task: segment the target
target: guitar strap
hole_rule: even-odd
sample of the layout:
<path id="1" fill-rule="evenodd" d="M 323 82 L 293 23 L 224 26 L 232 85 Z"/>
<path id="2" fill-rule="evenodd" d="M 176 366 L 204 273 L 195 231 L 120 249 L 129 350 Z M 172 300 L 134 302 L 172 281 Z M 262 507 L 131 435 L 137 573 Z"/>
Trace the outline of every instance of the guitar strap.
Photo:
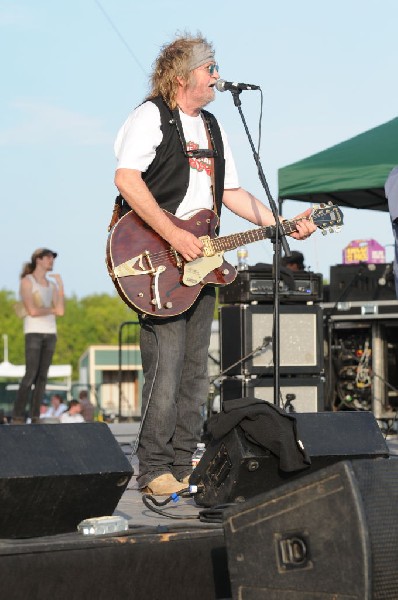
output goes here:
<path id="1" fill-rule="evenodd" d="M 123 199 L 121 195 L 120 194 L 116 197 L 113 210 L 110 222 L 108 226 L 108 232 L 109 230 L 110 232 L 114 225 L 118 222 L 122 215 L 122 207 Z"/>
<path id="2" fill-rule="evenodd" d="M 218 216 L 217 206 L 215 196 L 215 175 L 214 154 L 209 158 L 210 162 L 210 169 L 211 187 L 211 191 L 213 199 L 213 210 Z M 204 122 L 206 133 L 208 144 L 208 149 L 214 151 L 214 145 L 213 140 L 211 134 L 210 124 L 202 112 L 201 114 Z"/>

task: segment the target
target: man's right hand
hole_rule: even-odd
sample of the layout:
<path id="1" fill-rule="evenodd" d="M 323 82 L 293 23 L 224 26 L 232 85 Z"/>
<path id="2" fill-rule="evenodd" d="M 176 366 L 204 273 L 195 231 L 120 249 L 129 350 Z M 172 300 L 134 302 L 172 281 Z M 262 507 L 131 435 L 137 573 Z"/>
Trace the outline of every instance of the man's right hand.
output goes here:
<path id="1" fill-rule="evenodd" d="M 168 241 L 173 248 L 188 262 L 192 261 L 202 256 L 203 256 L 203 245 L 202 241 L 190 232 L 175 226 L 175 229 L 170 236 Z"/>

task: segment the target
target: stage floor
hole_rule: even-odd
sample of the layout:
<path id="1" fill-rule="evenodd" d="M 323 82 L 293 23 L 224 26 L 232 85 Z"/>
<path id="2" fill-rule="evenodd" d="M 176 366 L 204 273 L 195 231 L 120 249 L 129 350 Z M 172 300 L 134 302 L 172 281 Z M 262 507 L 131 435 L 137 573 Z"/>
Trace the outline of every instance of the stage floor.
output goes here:
<path id="1" fill-rule="evenodd" d="M 203 527 L 204 525 L 199 520 L 199 513 L 204 509 L 197 506 L 192 498 L 181 498 L 176 504 L 170 503 L 163 510 L 177 519 L 166 516 L 162 516 L 150 510 L 143 504 L 142 495 L 139 491 L 136 479 L 136 475 L 138 471 L 138 462 L 136 457 L 131 457 L 132 447 L 136 439 L 139 427 L 139 422 L 130 423 L 110 424 L 109 426 L 117 441 L 134 468 L 134 474 L 116 509 L 115 514 L 125 517 L 129 522 L 129 527 L 140 526 L 145 526 L 154 527 L 179 524 L 188 525 L 194 527 Z M 398 455 L 398 436 L 394 434 L 388 437 L 386 441 L 391 455 Z"/>
<path id="2" fill-rule="evenodd" d="M 138 461 L 136 456 L 131 457 L 132 448 L 136 439 L 140 423 L 135 422 L 131 423 L 109 424 L 109 426 L 124 453 L 134 468 L 134 474 L 129 483 L 128 487 L 119 502 L 115 514 L 128 519 L 130 527 L 140 526 L 155 527 L 168 525 L 176 525 L 203 526 L 199 520 L 199 512 L 203 509 L 196 506 L 193 498 L 180 498 L 177 503 L 170 503 L 161 509 L 168 513 L 170 513 L 171 517 L 163 516 L 152 511 L 145 506 L 142 500 L 142 495 L 138 488 L 136 480 L 136 476 L 138 472 Z M 165 498 L 157 498 L 161 501 Z"/>

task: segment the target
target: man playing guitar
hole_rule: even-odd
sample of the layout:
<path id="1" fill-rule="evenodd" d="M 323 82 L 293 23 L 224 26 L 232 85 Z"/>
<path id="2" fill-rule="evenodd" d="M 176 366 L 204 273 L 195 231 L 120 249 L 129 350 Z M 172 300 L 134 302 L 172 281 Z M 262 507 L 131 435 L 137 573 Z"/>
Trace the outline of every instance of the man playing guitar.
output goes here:
<path id="1" fill-rule="evenodd" d="M 205 254 L 205 243 L 192 230 L 179 226 L 178 221 L 170 217 L 169 213 L 181 219 L 190 219 L 200 209 L 213 209 L 220 218 L 222 205 L 252 223 L 262 226 L 274 225 L 273 214 L 262 202 L 240 187 L 231 151 L 224 131 L 213 115 L 202 108 L 215 99 L 214 86 L 219 76 L 212 46 L 203 38 L 186 35 L 163 47 L 155 63 L 151 79 L 151 92 L 147 100 L 130 114 L 117 135 L 115 150 L 118 162 L 115 178 L 123 213 L 131 210 L 174 251 L 178 266 L 178 256 L 188 263 L 197 260 Z M 144 379 L 142 403 L 143 418 L 138 446 L 139 474 L 137 480 L 141 490 L 158 495 L 169 495 L 186 487 L 191 470 L 191 456 L 201 435 L 203 407 L 208 394 L 207 355 L 215 303 L 215 287 L 207 286 L 202 289 L 193 304 L 183 313 L 168 317 L 162 313 L 161 318 L 145 313 L 140 314 L 141 332 L 140 341 Z M 305 240 L 317 228 L 309 219 L 310 209 L 299 215 L 292 237 Z M 152 285 L 157 286 L 162 274 L 159 269 Z M 152 301 L 160 305 L 163 301 L 159 293 Z M 140 256 L 140 270 L 145 271 L 144 259 Z"/>

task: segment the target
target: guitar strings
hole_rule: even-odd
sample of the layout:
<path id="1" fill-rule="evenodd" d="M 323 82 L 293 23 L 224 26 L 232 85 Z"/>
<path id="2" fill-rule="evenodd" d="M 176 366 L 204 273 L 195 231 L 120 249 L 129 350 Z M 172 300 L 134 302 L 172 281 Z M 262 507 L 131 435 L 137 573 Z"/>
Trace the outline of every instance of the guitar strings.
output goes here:
<path id="1" fill-rule="evenodd" d="M 211 239 L 211 243 L 214 251 L 230 250 L 233 249 L 229 244 L 227 248 L 224 247 L 228 238 L 229 243 L 233 239 L 236 244 L 235 248 L 236 248 L 245 243 L 247 243 L 248 239 L 253 242 L 265 239 L 260 235 L 267 232 L 267 229 L 270 233 L 275 227 L 274 225 L 270 225 L 240 233 L 230 235 L 224 237 Z M 160 264 L 163 259 L 170 259 L 175 258 L 175 252 L 169 249 L 165 249 L 155 253 L 149 253 L 149 257 L 151 262 L 156 265 Z M 285 225 L 289 224 L 290 229 L 295 221 L 288 221 Z"/>
<path id="2" fill-rule="evenodd" d="M 255 241 L 253 242 L 263 239 L 259 234 L 268 230 L 272 230 L 273 226 L 266 226 L 261 228 L 248 231 L 243 233 L 233 234 L 229 236 L 225 236 L 225 239 L 221 238 L 215 238 L 211 239 L 211 244 L 215 252 L 225 250 L 231 250 L 230 241 L 233 240 L 236 245 L 235 248 L 247 242 L 247 238 L 254 238 L 248 241 Z M 149 253 L 150 260 L 155 264 L 159 264 L 163 258 L 167 258 L 167 259 L 175 257 L 174 251 L 169 249 L 165 249 L 155 253 Z M 229 243 L 225 249 L 227 239 Z"/>

